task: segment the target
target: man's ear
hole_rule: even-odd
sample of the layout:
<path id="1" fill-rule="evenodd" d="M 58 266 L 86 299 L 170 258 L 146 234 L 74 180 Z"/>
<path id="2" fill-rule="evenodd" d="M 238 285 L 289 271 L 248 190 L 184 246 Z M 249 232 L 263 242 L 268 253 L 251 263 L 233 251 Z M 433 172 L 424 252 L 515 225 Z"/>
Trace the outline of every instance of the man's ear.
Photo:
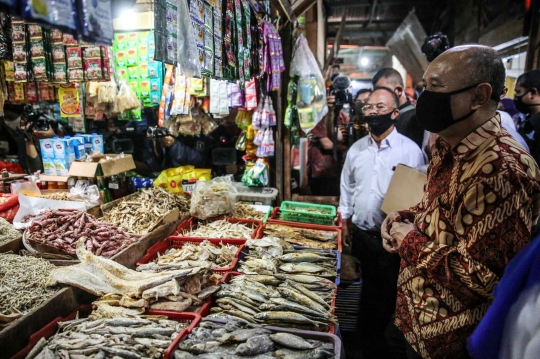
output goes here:
<path id="1" fill-rule="evenodd" d="M 398 85 L 398 86 L 395 87 L 394 92 L 397 94 L 398 98 L 401 98 L 404 92 L 403 87 Z"/>
<path id="2" fill-rule="evenodd" d="M 391 119 L 394 120 L 398 117 L 400 113 L 399 110 L 400 109 L 395 109 L 392 113 Z"/>

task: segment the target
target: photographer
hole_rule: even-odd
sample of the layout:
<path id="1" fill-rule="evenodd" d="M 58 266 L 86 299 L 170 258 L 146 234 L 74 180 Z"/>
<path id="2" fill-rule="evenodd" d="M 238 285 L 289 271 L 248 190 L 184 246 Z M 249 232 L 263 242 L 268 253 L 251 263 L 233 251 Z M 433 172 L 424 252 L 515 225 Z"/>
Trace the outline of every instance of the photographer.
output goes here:
<path id="1" fill-rule="evenodd" d="M 7 129 L 13 143 L 16 143 L 19 160 L 20 164 L 27 173 L 33 173 L 39 170 L 43 171 L 39 142 L 40 139 L 51 138 L 55 136 L 63 136 L 64 132 L 60 125 L 55 121 L 38 112 L 34 112 L 33 108 L 20 105 L 5 104 L 4 109 L 3 127 Z"/>
<path id="2" fill-rule="evenodd" d="M 149 127 L 148 131 L 147 150 L 143 151 L 143 162 L 149 167 L 151 172 L 160 172 L 165 169 L 188 165 L 193 165 L 196 167 L 200 167 L 204 165 L 204 159 L 201 153 L 183 143 L 178 139 L 172 136 L 166 128 L 160 127 Z"/>

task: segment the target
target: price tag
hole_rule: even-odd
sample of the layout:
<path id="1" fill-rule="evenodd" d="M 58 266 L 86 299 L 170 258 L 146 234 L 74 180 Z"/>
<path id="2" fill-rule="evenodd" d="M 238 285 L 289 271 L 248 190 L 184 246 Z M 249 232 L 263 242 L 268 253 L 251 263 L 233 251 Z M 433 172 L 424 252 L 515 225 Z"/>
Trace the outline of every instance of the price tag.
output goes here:
<path id="1" fill-rule="evenodd" d="M 183 192 L 187 193 L 191 193 L 193 190 L 195 184 L 183 184 L 182 186 Z"/>

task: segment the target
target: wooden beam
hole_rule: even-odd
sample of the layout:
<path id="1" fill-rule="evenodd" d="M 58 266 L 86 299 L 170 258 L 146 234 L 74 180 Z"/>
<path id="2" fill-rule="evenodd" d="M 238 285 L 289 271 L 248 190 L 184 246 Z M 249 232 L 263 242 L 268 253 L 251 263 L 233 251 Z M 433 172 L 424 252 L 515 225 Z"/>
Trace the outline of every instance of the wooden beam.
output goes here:
<path id="1" fill-rule="evenodd" d="M 336 56 L 338 55 L 340 47 L 343 37 L 343 35 L 346 23 L 346 12 L 344 12 L 342 16 L 341 26 L 340 27 L 337 33 L 334 44 L 333 45 L 329 55 L 324 66 L 323 70 L 323 74 L 325 74 L 328 68 Z"/>
<path id="2" fill-rule="evenodd" d="M 525 72 L 530 71 L 537 68 L 540 57 L 538 53 L 540 22 L 540 0 L 531 0 L 530 17 L 529 38 L 528 42 L 526 58 L 525 67 Z"/>
<path id="3" fill-rule="evenodd" d="M 313 6 L 317 3 L 317 0 L 297 0 L 292 6 L 292 10 L 294 14 L 298 17 L 305 13 L 307 11 Z"/>
<path id="4" fill-rule="evenodd" d="M 275 8 L 281 13 L 284 14 L 287 19 L 292 23 L 294 24 L 296 21 L 296 17 L 293 12 L 292 8 L 289 1 L 287 0 L 273 0 L 271 1 L 275 4 Z"/>

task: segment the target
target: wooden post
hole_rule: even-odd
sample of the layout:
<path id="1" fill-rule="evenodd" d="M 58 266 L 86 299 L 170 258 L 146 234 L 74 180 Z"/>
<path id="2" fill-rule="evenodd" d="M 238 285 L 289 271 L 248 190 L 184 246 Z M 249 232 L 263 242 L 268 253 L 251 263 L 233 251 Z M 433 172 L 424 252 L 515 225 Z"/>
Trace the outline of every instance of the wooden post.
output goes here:
<path id="1" fill-rule="evenodd" d="M 527 48 L 526 60 L 525 65 L 525 72 L 530 71 L 538 67 L 540 61 L 540 57 L 538 53 L 539 49 L 538 50 L 540 19 L 540 0 L 532 0 L 530 9 L 531 13 L 530 17 L 529 38 Z"/>

